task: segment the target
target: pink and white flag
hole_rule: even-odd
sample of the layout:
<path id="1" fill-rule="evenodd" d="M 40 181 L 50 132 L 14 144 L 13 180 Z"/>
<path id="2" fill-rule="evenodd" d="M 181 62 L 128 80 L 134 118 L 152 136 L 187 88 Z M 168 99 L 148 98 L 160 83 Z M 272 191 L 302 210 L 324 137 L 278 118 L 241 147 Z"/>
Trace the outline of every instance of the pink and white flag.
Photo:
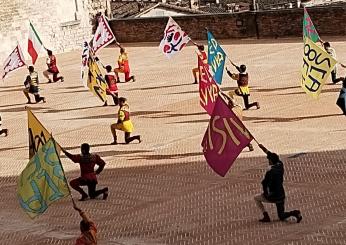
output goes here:
<path id="1" fill-rule="evenodd" d="M 163 39 L 162 39 L 159 47 L 165 55 L 169 58 L 183 49 L 191 39 L 171 17 L 170 16 L 168 22 L 164 31 L 164 35 Z"/>
<path id="2" fill-rule="evenodd" d="M 106 46 L 110 43 L 115 40 L 115 37 L 104 15 L 101 15 L 98 20 L 99 21 L 98 26 L 93 38 L 92 45 L 92 49 L 96 54 L 96 51 Z"/>
<path id="3" fill-rule="evenodd" d="M 202 142 L 203 153 L 208 164 L 216 173 L 224 177 L 242 150 L 250 143 L 253 138 L 242 122 L 228 106 L 221 96 L 217 96 L 215 106 Z"/>
<path id="4" fill-rule="evenodd" d="M 44 47 L 42 42 L 35 29 L 31 22 L 30 23 L 29 29 L 28 46 L 28 52 L 29 54 L 32 58 L 32 64 L 35 64 L 36 60 L 37 60 L 39 53 Z"/>
<path id="5" fill-rule="evenodd" d="M 7 74 L 17 69 L 26 65 L 25 62 L 25 60 L 21 49 L 19 43 L 16 47 L 5 61 L 3 65 L 2 74 L 2 79 L 4 79 Z"/>

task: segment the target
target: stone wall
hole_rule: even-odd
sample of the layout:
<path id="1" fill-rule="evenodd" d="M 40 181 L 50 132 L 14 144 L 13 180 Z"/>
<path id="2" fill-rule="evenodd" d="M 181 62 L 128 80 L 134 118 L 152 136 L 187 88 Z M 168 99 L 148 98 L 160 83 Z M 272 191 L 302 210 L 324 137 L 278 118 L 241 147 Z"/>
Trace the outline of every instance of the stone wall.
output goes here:
<path id="1" fill-rule="evenodd" d="M 200 40 L 206 38 L 206 33 L 204 28 L 206 27 L 213 32 L 215 37 L 219 39 L 246 38 L 266 38 L 289 37 L 302 37 L 302 29 L 303 9 L 281 9 L 283 10 L 252 12 L 247 12 L 232 14 L 202 15 L 179 16 L 174 18 L 177 23 L 187 32 L 192 39 Z M 168 18 L 166 17 L 157 17 L 155 18 L 127 19 L 111 20 L 110 24 L 119 42 L 157 42 L 161 40 Z M 346 18 L 346 4 L 343 5 L 323 7 L 316 7 L 307 9 L 321 37 L 322 36 L 346 36 L 346 28 L 344 21 Z"/>
<path id="2" fill-rule="evenodd" d="M 1 4 L 0 13 L 0 66 L 16 45 L 17 40 L 21 45 L 24 55 L 29 59 L 27 52 L 27 40 L 28 36 L 29 20 L 31 21 L 39 35 L 43 43 L 47 48 L 51 49 L 56 53 L 69 51 L 80 48 L 84 39 L 90 39 L 92 36 L 91 32 L 92 28 L 93 19 L 97 12 L 104 12 L 109 5 L 109 0 L 16 0 L 0 0 Z M 46 55 L 45 52 L 41 52 L 40 56 Z"/>

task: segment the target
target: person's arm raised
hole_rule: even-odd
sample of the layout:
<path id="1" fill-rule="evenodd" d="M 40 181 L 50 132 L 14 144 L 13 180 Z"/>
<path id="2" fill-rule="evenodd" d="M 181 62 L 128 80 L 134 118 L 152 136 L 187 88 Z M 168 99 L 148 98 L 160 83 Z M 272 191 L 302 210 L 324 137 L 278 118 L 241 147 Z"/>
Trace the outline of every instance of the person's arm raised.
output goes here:
<path id="1" fill-rule="evenodd" d="M 73 208 L 77 211 L 78 211 L 80 216 L 82 217 L 83 221 L 88 222 L 86 223 L 91 223 L 91 221 L 89 217 L 87 216 L 85 212 L 78 207 L 73 199 L 72 198 Z"/>

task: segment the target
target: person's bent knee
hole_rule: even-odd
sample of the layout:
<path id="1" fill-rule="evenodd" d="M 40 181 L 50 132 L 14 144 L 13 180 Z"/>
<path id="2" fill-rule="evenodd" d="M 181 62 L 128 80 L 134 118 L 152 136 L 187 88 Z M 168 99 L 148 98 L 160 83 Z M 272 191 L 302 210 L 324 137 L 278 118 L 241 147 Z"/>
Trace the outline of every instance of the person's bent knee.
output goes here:
<path id="1" fill-rule="evenodd" d="M 74 179 L 70 181 L 70 185 L 72 188 L 77 187 L 79 186 L 79 182 L 78 179 Z"/>

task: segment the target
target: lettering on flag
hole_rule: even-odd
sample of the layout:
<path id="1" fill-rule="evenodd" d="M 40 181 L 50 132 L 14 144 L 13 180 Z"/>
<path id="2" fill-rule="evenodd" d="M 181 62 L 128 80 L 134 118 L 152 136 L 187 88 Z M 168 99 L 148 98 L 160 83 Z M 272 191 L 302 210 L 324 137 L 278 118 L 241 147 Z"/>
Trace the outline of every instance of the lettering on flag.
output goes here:
<path id="1" fill-rule="evenodd" d="M 51 137 L 51 135 L 31 111 L 28 107 L 27 109 L 28 125 L 29 145 L 29 159 L 31 159 L 38 151 L 43 145 L 47 143 L 47 142 Z M 62 148 L 58 145 L 57 144 L 57 149 L 60 154 L 61 149 Z"/>
<path id="2" fill-rule="evenodd" d="M 90 47 L 88 42 L 86 41 L 84 41 L 83 44 L 83 48 L 82 55 L 81 60 L 82 58 L 81 73 L 81 79 L 83 83 L 84 87 L 88 88 L 86 78 L 85 73 L 88 68 L 88 62 L 90 54 Z"/>
<path id="3" fill-rule="evenodd" d="M 316 99 L 318 98 L 324 84 L 337 62 L 334 58 L 321 48 L 315 44 L 312 40 L 307 37 L 306 36 L 305 40 L 303 56 L 303 66 L 301 70 L 302 76 L 301 85 L 304 91 L 309 95 Z"/>
<path id="4" fill-rule="evenodd" d="M 169 58 L 170 58 L 175 54 L 182 50 L 187 44 L 190 40 L 189 36 L 185 33 L 177 23 L 170 17 L 169 18 L 168 22 L 164 31 L 164 36 L 159 46 L 163 53 Z"/>
<path id="5" fill-rule="evenodd" d="M 48 142 L 43 145 L 30 160 L 26 167 L 22 172 L 17 183 L 17 194 L 20 205 L 24 211 L 28 214 L 30 218 L 34 218 L 43 213 L 44 213 L 50 204 L 70 194 L 65 175 L 53 139 L 49 139 Z"/>
<path id="6" fill-rule="evenodd" d="M 208 164 L 215 172 L 221 176 L 225 176 L 235 160 L 244 148 L 250 143 L 253 138 L 241 121 L 227 105 L 220 95 L 218 96 L 209 124 L 202 141 L 203 153 Z"/>
<path id="7" fill-rule="evenodd" d="M 221 84 L 222 82 L 223 73 L 226 55 L 224 51 L 210 32 L 208 30 L 208 63 L 211 68 L 211 71 L 215 80 L 218 84 Z"/>
<path id="8" fill-rule="evenodd" d="M 110 43 L 115 40 L 115 37 L 104 15 L 101 15 L 98 19 L 98 26 L 94 35 L 92 44 L 92 48 L 94 53 L 100 49 L 106 46 Z"/>
<path id="9" fill-rule="evenodd" d="M 106 91 L 108 87 L 108 86 L 97 64 L 92 57 L 89 57 L 88 64 L 88 68 L 89 66 L 87 85 L 90 91 L 96 96 L 103 102 L 105 102 L 107 96 Z"/>
<path id="10" fill-rule="evenodd" d="M 208 65 L 203 62 L 199 56 L 198 57 L 198 65 L 200 82 L 199 84 L 200 102 L 201 106 L 205 109 L 208 114 L 211 115 L 214 109 L 215 103 L 219 93 L 219 88 L 210 74 Z"/>
<path id="11" fill-rule="evenodd" d="M 303 27 L 303 35 L 304 37 L 308 37 L 315 43 L 319 41 L 320 39 L 320 38 L 314 25 L 306 9 L 307 8 L 304 8 L 304 12 Z"/>
<path id="12" fill-rule="evenodd" d="M 25 62 L 25 60 L 20 46 L 19 43 L 16 47 L 8 57 L 5 61 L 3 65 L 3 72 L 2 79 L 4 79 L 8 73 L 9 73 L 17 69 L 26 65 Z"/>

